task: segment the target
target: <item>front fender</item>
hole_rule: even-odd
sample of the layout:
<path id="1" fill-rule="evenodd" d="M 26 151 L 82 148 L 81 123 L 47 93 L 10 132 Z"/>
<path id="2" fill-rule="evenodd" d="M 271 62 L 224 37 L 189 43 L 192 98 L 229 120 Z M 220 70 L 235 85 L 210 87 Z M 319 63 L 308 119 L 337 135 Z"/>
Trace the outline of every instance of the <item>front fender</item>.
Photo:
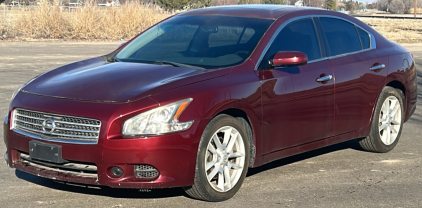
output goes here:
<path id="1" fill-rule="evenodd" d="M 197 136 L 193 138 L 192 153 L 192 164 L 196 164 L 196 156 L 199 143 L 202 133 L 211 119 L 223 111 L 230 109 L 237 109 L 245 112 L 250 122 L 255 139 L 256 155 L 260 157 L 260 148 L 259 141 L 261 133 L 260 131 L 261 111 L 261 93 L 259 80 L 253 71 L 237 70 L 234 68 L 228 75 L 221 77 L 192 84 L 151 96 L 152 99 L 163 105 L 167 103 L 187 98 L 193 98 L 193 100 L 179 118 L 181 122 L 193 120 L 198 123 L 195 131 Z M 194 175 L 194 166 L 192 169 Z"/>

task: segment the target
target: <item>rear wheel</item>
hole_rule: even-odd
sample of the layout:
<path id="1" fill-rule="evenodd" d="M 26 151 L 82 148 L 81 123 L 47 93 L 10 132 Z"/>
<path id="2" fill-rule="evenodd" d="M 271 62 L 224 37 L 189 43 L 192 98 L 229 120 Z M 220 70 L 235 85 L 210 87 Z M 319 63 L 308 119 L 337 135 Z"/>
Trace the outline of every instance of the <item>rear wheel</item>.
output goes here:
<path id="1" fill-rule="evenodd" d="M 404 107 L 403 103 L 404 97 L 403 92 L 397 89 L 388 86 L 383 89 L 379 98 L 377 104 L 372 121 L 371 131 L 369 136 L 363 139 L 359 142 L 360 146 L 365 150 L 375 152 L 379 152 L 381 153 L 391 151 L 395 147 L 399 140 L 401 133 L 403 125 L 404 114 Z"/>
<path id="2" fill-rule="evenodd" d="M 232 197 L 239 189 L 246 175 L 249 159 L 249 144 L 246 132 L 243 126 L 233 117 L 224 114 L 216 117 L 208 124 L 202 135 L 198 150 L 195 177 L 193 187 L 184 188 L 187 194 L 194 198 L 207 201 L 223 201 Z"/>

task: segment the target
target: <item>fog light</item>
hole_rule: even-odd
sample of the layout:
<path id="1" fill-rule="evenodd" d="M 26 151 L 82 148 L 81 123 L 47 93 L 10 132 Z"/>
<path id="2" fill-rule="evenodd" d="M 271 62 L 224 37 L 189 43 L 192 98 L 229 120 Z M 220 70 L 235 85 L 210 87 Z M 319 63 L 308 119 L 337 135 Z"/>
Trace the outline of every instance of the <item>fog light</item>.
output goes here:
<path id="1" fill-rule="evenodd" d="M 112 172 L 113 176 L 120 177 L 123 175 L 124 171 L 119 167 L 112 167 L 111 170 L 111 174 Z"/>
<path id="2" fill-rule="evenodd" d="M 154 178 L 158 176 L 159 174 L 157 169 L 150 165 L 135 165 L 135 176 L 138 178 Z"/>

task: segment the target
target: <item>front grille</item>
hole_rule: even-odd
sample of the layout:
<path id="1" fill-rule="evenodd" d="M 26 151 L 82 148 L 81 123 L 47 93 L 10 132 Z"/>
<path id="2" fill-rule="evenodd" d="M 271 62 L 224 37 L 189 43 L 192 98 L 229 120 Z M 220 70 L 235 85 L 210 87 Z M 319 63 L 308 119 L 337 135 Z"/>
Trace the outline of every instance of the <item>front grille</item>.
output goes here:
<path id="1" fill-rule="evenodd" d="M 72 142 L 79 143 L 77 142 L 97 143 L 98 141 L 101 124 L 100 120 L 93 119 L 46 113 L 21 109 L 15 109 L 13 113 L 12 129 L 15 129 L 38 136 L 45 140 L 56 140 L 59 142 Z"/>

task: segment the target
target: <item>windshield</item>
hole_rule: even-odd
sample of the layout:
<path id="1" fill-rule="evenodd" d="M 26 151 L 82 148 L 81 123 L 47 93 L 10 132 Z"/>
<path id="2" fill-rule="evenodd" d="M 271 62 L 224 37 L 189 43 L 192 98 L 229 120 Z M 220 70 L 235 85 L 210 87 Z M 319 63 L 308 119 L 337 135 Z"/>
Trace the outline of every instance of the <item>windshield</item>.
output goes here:
<path id="1" fill-rule="evenodd" d="M 274 20 L 220 16 L 177 16 L 155 26 L 142 34 L 120 51 L 116 56 L 116 60 L 124 62 L 132 62 L 156 64 L 169 63 L 174 66 L 178 64 L 183 64 L 180 66 L 194 66 L 208 69 L 225 67 L 240 64 L 250 55 L 265 32 Z"/>

